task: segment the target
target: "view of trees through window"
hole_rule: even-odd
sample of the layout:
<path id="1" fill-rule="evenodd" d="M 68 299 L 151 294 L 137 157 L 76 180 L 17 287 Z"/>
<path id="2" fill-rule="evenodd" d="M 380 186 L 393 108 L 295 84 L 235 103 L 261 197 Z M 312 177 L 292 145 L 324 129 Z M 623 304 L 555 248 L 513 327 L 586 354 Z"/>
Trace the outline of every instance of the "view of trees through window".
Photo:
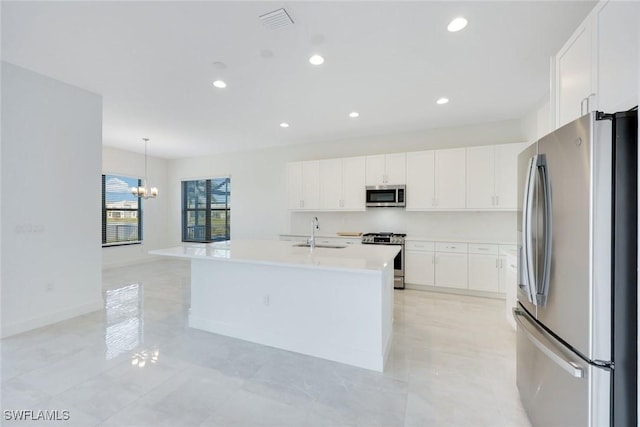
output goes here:
<path id="1" fill-rule="evenodd" d="M 230 240 L 230 178 L 222 178 L 182 181 L 182 240 L 189 242 L 208 242 Z"/>
<path id="2" fill-rule="evenodd" d="M 140 198 L 132 194 L 130 189 L 141 185 L 141 181 L 139 178 L 111 175 L 102 175 L 102 244 L 106 246 L 121 244 L 139 243 L 142 239 L 142 211 Z"/>

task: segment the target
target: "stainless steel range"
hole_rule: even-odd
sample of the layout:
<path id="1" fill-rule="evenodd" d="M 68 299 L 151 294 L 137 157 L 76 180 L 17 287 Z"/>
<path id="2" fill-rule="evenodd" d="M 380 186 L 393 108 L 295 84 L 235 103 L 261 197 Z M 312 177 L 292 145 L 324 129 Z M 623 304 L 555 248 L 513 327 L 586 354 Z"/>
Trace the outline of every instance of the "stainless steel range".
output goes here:
<path id="1" fill-rule="evenodd" d="M 379 233 L 367 233 L 362 236 L 362 244 L 373 244 L 396 245 L 401 246 L 401 250 L 396 256 L 394 260 L 394 289 L 405 289 L 404 276 L 404 247 L 406 234 L 399 234 L 388 232 L 381 232 Z"/>

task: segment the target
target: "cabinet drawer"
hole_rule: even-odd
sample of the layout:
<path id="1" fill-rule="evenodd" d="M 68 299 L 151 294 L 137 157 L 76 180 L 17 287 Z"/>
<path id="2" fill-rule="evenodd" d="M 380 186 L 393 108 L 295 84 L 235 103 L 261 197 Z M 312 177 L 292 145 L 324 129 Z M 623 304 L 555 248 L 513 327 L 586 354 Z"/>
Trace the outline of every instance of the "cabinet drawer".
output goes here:
<path id="1" fill-rule="evenodd" d="M 468 243 L 450 242 L 436 242 L 436 251 L 440 252 L 461 253 L 467 253 L 468 249 Z"/>
<path id="2" fill-rule="evenodd" d="M 429 251 L 431 252 L 435 250 L 435 244 L 434 242 L 422 241 L 409 241 L 405 242 L 405 249 L 408 251 Z"/>
<path id="3" fill-rule="evenodd" d="M 470 243 L 469 245 L 468 252 L 471 254 L 478 254 L 495 255 L 499 255 L 499 245 L 491 244 L 480 244 Z"/>
<path id="4" fill-rule="evenodd" d="M 503 256 L 511 255 L 512 256 L 517 256 L 517 246 L 515 245 L 500 245 L 500 255 Z"/>

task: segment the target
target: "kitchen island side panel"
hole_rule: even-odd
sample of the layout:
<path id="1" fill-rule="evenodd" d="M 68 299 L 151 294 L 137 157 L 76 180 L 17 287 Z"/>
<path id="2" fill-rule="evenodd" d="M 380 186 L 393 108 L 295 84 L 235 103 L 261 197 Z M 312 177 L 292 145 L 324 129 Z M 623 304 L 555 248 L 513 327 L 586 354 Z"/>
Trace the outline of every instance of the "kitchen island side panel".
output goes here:
<path id="1" fill-rule="evenodd" d="M 191 327 L 270 346 L 382 372 L 390 343 L 393 309 L 393 264 L 376 273 L 299 268 L 285 266 L 221 262 L 193 259 L 191 266 L 191 305 L 189 323 Z"/>

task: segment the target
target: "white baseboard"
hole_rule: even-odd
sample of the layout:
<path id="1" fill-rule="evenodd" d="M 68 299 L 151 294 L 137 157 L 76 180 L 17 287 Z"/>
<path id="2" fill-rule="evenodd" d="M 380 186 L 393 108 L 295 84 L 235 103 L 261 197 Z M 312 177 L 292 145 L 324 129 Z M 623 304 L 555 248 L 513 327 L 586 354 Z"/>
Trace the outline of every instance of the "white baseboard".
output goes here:
<path id="1" fill-rule="evenodd" d="M 104 301 L 101 299 L 83 305 L 72 307 L 43 315 L 35 318 L 12 323 L 3 322 L 0 337 L 4 338 L 56 323 L 89 313 L 104 309 Z"/>
<path id="2" fill-rule="evenodd" d="M 491 292 L 479 291 L 466 289 L 450 288 L 405 283 L 405 288 L 408 289 L 424 291 L 430 292 L 451 294 L 467 296 L 481 297 L 488 298 L 505 300 L 505 293 Z"/>

